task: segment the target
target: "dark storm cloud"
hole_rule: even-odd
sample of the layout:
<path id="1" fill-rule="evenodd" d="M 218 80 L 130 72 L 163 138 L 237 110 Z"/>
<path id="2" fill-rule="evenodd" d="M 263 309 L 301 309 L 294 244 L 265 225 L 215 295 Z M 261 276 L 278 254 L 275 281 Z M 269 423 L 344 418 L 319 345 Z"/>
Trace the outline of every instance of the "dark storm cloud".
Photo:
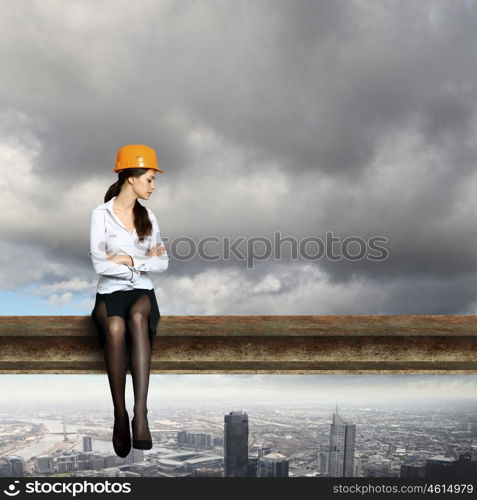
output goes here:
<path id="1" fill-rule="evenodd" d="M 460 2 L 406 2 L 356 2 L 338 1 L 213 2 L 142 3 L 140 10 L 116 3 L 79 2 L 76 8 L 80 29 L 59 3 L 20 4 L 11 1 L 3 22 L 5 26 L 2 56 L 10 65 L 2 84 L 3 106 L 15 107 L 44 120 L 44 130 L 36 130 L 47 146 L 40 161 L 42 173 L 50 171 L 68 178 L 95 174 L 111 162 L 111 153 L 132 136 L 159 146 L 163 163 L 173 172 L 185 167 L 187 159 L 183 139 L 167 126 L 167 114 L 179 107 L 194 121 L 211 127 L 230 141 L 293 168 L 295 174 L 306 168 L 322 170 L 333 176 L 344 170 L 354 175 L 368 164 L 382 133 L 394 127 L 402 127 L 416 112 L 420 115 L 422 131 L 431 143 L 439 144 L 445 134 L 458 141 L 473 116 L 475 97 L 475 69 L 470 63 L 476 50 L 475 6 Z M 431 7 L 437 20 L 431 20 Z M 15 29 L 21 19 L 22 30 Z"/>

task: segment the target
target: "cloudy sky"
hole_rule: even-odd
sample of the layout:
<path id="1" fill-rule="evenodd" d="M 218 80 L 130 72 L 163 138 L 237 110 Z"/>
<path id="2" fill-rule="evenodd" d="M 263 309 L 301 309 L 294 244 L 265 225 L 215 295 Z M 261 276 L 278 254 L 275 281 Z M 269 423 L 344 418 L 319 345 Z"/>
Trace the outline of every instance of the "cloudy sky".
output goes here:
<path id="1" fill-rule="evenodd" d="M 322 0 L 145 0 L 3 1 L 0 22 L 0 161 L 2 165 L 0 180 L 0 315 L 90 315 L 98 280 L 88 256 L 90 215 L 117 177 L 112 171 L 117 149 L 125 143 L 144 143 L 156 148 L 161 168 L 165 170 L 151 199 L 142 202 L 154 210 L 172 258 L 167 272 L 152 276 L 162 315 L 261 314 L 477 314 L 477 170 L 477 70 L 477 1 L 463 0 Z M 206 260 L 196 253 L 188 260 L 171 243 L 185 237 L 198 244 L 202 238 L 215 237 L 218 241 L 273 237 L 276 232 L 299 243 L 331 233 L 341 241 L 348 237 L 386 240 L 386 259 L 372 260 L 368 246 L 361 260 L 297 257 L 283 244 L 281 258 L 256 259 L 251 267 L 244 258 L 225 258 L 221 245 L 206 247 L 219 253 L 219 260 Z M 443 385 L 463 397 L 475 392 L 475 377 L 414 378 L 413 389 L 401 384 L 402 394 L 436 394 Z M 320 393 L 324 379 L 303 377 L 296 379 L 259 378 L 260 386 L 272 390 L 288 380 L 289 393 L 327 397 L 338 389 Z M 249 387 L 242 378 L 216 376 L 207 380 L 215 394 Z M 378 378 L 366 385 L 366 390 L 385 395 L 399 380 Z M 24 394 L 26 377 L 12 377 L 10 396 Z M 180 390 L 185 378 L 167 378 L 166 390 Z M 347 379 L 342 394 L 356 394 L 358 379 Z M 84 392 L 96 381 L 94 376 L 75 379 Z M 74 383 L 52 377 L 62 395 Z M 102 377 L 100 397 L 109 397 L 107 381 Z"/>
<path id="2" fill-rule="evenodd" d="M 372 260 L 368 246 L 362 260 L 294 257 L 284 243 L 281 257 L 256 260 L 251 267 L 241 258 L 225 259 L 219 243 L 206 248 L 219 254 L 219 260 L 206 260 L 196 253 L 189 260 L 175 252 L 167 272 L 153 276 L 161 314 L 475 314 L 477 310 L 477 197 L 477 98 L 477 5 L 476 1 L 305 0 L 176 0 L 28 1 L 4 0 L 0 22 L 1 77 L 0 82 L 0 196 L 1 314 L 88 315 L 93 307 L 97 277 L 88 256 L 90 215 L 117 177 L 112 171 L 117 148 L 126 143 L 145 143 L 155 148 L 165 175 L 158 174 L 158 186 L 150 200 L 141 202 L 153 209 L 169 248 L 173 239 L 214 237 L 220 239 L 292 237 L 299 243 L 306 238 L 324 239 L 328 231 L 341 241 L 348 237 L 385 239 L 386 259 Z M 312 255 L 318 249 L 311 243 L 306 250 Z M 360 247 L 349 245 L 349 253 L 356 254 Z M 265 246 L 255 245 L 258 256 Z"/>

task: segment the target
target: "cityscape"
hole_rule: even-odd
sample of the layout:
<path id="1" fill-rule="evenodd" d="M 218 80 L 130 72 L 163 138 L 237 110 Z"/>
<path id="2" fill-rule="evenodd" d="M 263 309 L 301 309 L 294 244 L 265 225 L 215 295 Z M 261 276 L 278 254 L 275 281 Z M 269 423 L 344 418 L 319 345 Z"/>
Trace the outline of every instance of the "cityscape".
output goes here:
<path id="1" fill-rule="evenodd" d="M 477 405 L 475 401 L 416 404 L 387 404 L 366 406 L 332 402 L 324 403 L 307 402 L 287 404 L 282 401 L 251 402 L 246 407 L 235 405 L 226 409 L 222 401 L 183 403 L 162 401 L 151 404 L 149 422 L 154 445 L 150 451 L 133 449 L 125 459 L 114 454 L 111 442 L 112 424 L 112 411 L 92 408 L 48 405 L 48 409 L 2 409 L 0 416 L 0 476 L 79 477 L 83 476 L 116 477 L 334 477 L 427 477 L 475 479 L 477 475 Z"/>

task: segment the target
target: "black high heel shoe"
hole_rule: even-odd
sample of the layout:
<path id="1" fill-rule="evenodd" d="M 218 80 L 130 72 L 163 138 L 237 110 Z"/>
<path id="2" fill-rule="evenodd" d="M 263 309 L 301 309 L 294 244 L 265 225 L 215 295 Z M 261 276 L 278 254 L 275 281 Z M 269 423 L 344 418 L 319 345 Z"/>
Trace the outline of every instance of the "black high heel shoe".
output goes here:
<path id="1" fill-rule="evenodd" d="M 135 417 L 134 416 L 131 422 L 132 426 L 132 444 L 133 448 L 137 449 L 148 450 L 152 448 L 152 440 L 141 440 L 135 439 L 134 425 L 134 421 Z M 145 417 L 146 419 L 146 423 L 147 421 L 147 417 Z"/>
<path id="2" fill-rule="evenodd" d="M 119 457 L 124 458 L 128 455 L 131 449 L 131 437 L 129 423 L 129 417 L 127 411 L 123 417 L 115 418 L 113 429 L 113 436 L 112 441 L 114 450 Z M 119 427 L 119 423 L 124 419 L 127 423 L 127 436 L 125 442 L 120 438 L 118 433 Z"/>

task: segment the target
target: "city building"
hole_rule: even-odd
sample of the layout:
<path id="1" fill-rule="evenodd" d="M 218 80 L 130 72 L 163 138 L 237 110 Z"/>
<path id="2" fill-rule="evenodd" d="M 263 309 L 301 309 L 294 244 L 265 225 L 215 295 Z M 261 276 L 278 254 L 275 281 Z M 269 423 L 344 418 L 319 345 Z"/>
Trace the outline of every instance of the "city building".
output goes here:
<path id="1" fill-rule="evenodd" d="M 317 453 L 317 470 L 321 475 L 325 475 L 329 472 L 328 468 L 329 462 L 329 448 L 330 450 L 329 444 L 321 444 L 318 452 Z"/>
<path id="2" fill-rule="evenodd" d="M 10 464 L 7 458 L 8 457 L 0 457 L 0 477 L 10 477 L 11 475 L 11 469 Z"/>
<path id="3" fill-rule="evenodd" d="M 354 473 L 354 458 L 356 434 L 356 428 L 355 424 L 350 423 L 344 420 L 338 413 L 338 407 L 333 415 L 333 419 L 330 430 L 329 474 L 332 477 L 353 477 Z"/>
<path id="4" fill-rule="evenodd" d="M 259 458 L 260 467 L 259 465 L 260 474 L 259 477 L 288 477 L 289 467 L 289 461 L 285 455 L 278 453 L 270 453 Z"/>
<path id="5" fill-rule="evenodd" d="M 262 457 L 271 453 L 271 448 L 270 446 L 266 446 L 262 445 L 257 449 L 258 458 L 262 458 Z"/>
<path id="6" fill-rule="evenodd" d="M 458 459 L 455 464 L 455 469 L 456 477 L 460 479 L 464 479 L 475 480 L 477 477 L 477 452 L 469 452 L 467 453 L 460 454 Z"/>
<path id="7" fill-rule="evenodd" d="M 455 477 L 455 459 L 439 455 L 426 459 L 425 478 L 437 478 L 442 479 Z"/>
<path id="8" fill-rule="evenodd" d="M 178 431 L 177 434 L 177 445 L 181 447 L 187 444 L 188 440 L 188 435 L 187 431 Z"/>
<path id="9" fill-rule="evenodd" d="M 89 436 L 83 436 L 82 443 L 82 451 L 85 452 L 91 452 L 92 450 L 92 438 Z"/>
<path id="10" fill-rule="evenodd" d="M 192 448 L 196 450 L 204 449 L 202 450 L 208 449 L 212 447 L 212 438 L 211 434 L 199 433 L 189 433 L 186 431 L 178 431 L 177 436 L 177 443 L 180 447 L 187 448 Z"/>
<path id="11" fill-rule="evenodd" d="M 475 480 L 477 476 L 477 452 L 460 453 L 458 459 L 441 456 L 434 456 L 427 460 L 425 466 L 425 478 L 438 478 L 443 479 L 447 478 Z"/>
<path id="12" fill-rule="evenodd" d="M 422 478 L 425 477 L 425 473 L 426 467 L 425 463 L 417 462 L 411 462 L 406 464 L 401 464 L 400 477 L 418 477 Z"/>
<path id="13" fill-rule="evenodd" d="M 42 474 L 50 474 L 54 472 L 53 464 L 53 460 L 50 456 L 44 455 L 45 456 L 41 456 L 37 457 L 36 462 L 36 467 L 38 472 Z"/>
<path id="14" fill-rule="evenodd" d="M 126 463 L 130 464 L 142 462 L 144 459 L 144 450 L 140 449 L 132 448 L 131 449 L 129 453 L 126 458 Z"/>
<path id="15" fill-rule="evenodd" d="M 477 437 L 477 420 L 475 419 L 474 419 L 469 422 L 468 427 L 471 433 L 471 435 L 473 438 Z"/>
<path id="16" fill-rule="evenodd" d="M 248 472 L 248 414 L 241 411 L 232 411 L 228 414 L 224 415 L 224 473 L 225 477 L 246 477 Z"/>
<path id="17" fill-rule="evenodd" d="M 362 473 L 364 477 L 390 477 L 394 476 L 398 474 L 398 472 L 392 472 L 391 467 L 392 464 L 390 460 L 379 456 L 375 457 L 374 456 L 369 458 L 368 462 L 363 465 Z"/>
<path id="18" fill-rule="evenodd" d="M 23 459 L 16 457 L 7 457 L 8 465 L 7 469 L 7 473 L 6 475 L 10 477 L 19 477 L 24 476 L 24 463 Z"/>

